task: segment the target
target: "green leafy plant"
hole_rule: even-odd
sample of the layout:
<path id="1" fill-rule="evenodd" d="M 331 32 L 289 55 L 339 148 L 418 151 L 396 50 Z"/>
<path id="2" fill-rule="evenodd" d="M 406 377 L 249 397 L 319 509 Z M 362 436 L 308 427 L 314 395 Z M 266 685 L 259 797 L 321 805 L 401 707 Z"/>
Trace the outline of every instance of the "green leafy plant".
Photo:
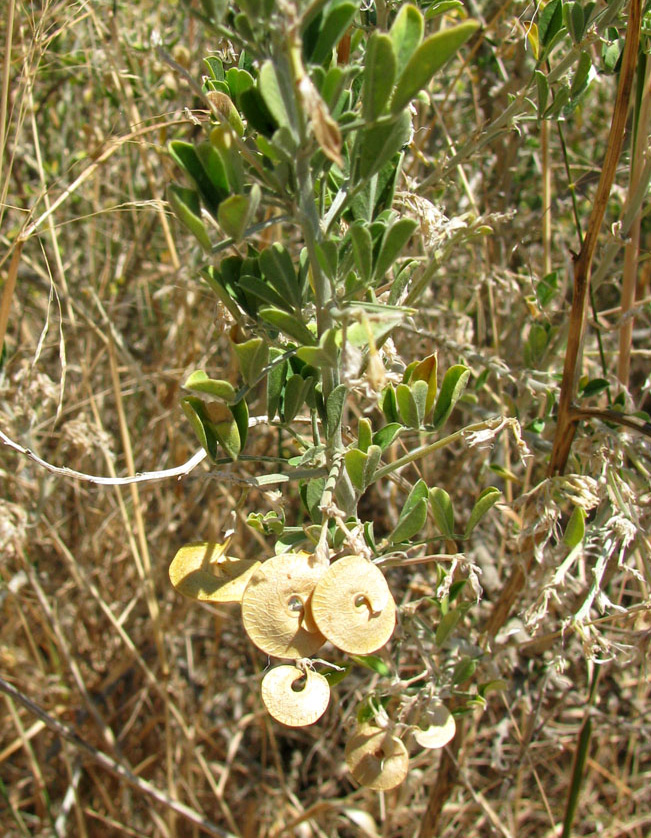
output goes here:
<path id="1" fill-rule="evenodd" d="M 177 590 L 198 599 L 221 601 L 227 596 L 241 602 L 244 628 L 254 644 L 269 655 L 295 661 L 270 670 L 262 682 L 262 699 L 271 714 L 286 725 L 312 724 L 326 711 L 331 682 L 315 670 L 349 672 L 346 662 L 312 659 L 327 640 L 337 652 L 385 677 L 360 710 L 360 727 L 346 756 L 354 776 L 369 788 L 391 788 L 405 778 L 409 758 L 402 737 L 411 729 L 421 747 L 442 747 L 454 734 L 453 719 L 440 702 L 472 675 L 468 662 L 442 663 L 438 677 L 421 683 L 416 717 L 413 689 L 395 696 L 386 710 L 389 686 L 398 669 L 383 650 L 396 628 L 397 608 L 384 572 L 422 540 L 429 517 L 447 542 L 467 539 L 480 518 L 501 495 L 491 486 L 480 494 L 463 534 L 456 534 L 450 496 L 420 479 L 410 487 L 395 525 L 382 539 L 374 536 L 374 521 L 359 514 L 360 499 L 379 481 L 389 481 L 403 463 L 392 456 L 399 439 L 419 438 L 413 462 L 459 439 L 459 432 L 445 438 L 443 428 L 467 388 L 471 370 L 461 362 L 438 375 L 436 354 L 387 371 L 383 345 L 412 317 L 427 284 L 419 283 L 418 220 L 396 209 L 395 190 L 411 142 L 414 100 L 479 28 L 468 19 L 428 34 L 423 14 L 416 5 L 403 4 L 386 30 L 359 3 L 330 0 L 292 13 L 263 3 L 245 3 L 246 18 L 233 14 L 208 19 L 238 47 L 237 63 L 227 67 L 214 55 L 207 60 L 206 98 L 212 107 L 206 140 L 171 142 L 170 154 L 186 175 L 186 185 L 169 187 L 170 206 L 210 258 L 202 274 L 234 321 L 232 349 L 240 373 L 237 380 L 214 379 L 201 369 L 186 379 L 183 408 L 209 458 L 217 465 L 245 456 L 250 405 L 266 406 L 265 421 L 292 440 L 291 451 L 277 459 L 278 473 L 261 477 L 261 483 L 299 479 L 303 524 L 258 511 L 249 512 L 248 524 L 271 538 L 270 557 L 255 566 L 225 556 L 225 545 L 190 545 L 179 550 L 169 572 Z M 445 596 L 440 625 L 427 629 L 442 648 L 467 606 L 450 610 Z M 266 228 L 283 231 L 282 242 L 263 236 Z M 359 415 L 356 438 L 348 428 L 351 414 Z M 405 633 L 408 614 L 399 617 Z"/>

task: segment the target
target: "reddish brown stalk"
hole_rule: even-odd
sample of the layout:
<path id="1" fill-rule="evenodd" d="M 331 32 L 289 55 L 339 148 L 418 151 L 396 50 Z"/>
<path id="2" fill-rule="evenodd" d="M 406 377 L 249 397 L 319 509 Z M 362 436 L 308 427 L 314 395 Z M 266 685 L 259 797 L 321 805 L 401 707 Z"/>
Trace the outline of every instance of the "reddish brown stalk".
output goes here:
<path id="1" fill-rule="evenodd" d="M 574 263 L 574 291 L 569 320 L 568 338 L 559 403 L 557 425 L 549 467 L 549 475 L 560 474 L 564 472 L 579 418 L 572 407 L 579 373 L 589 296 L 591 266 L 608 199 L 610 194 L 624 140 L 630 97 L 636 70 L 641 21 L 641 0 L 631 0 L 630 5 L 626 39 L 615 105 L 606 152 L 590 218 L 581 249 Z"/>

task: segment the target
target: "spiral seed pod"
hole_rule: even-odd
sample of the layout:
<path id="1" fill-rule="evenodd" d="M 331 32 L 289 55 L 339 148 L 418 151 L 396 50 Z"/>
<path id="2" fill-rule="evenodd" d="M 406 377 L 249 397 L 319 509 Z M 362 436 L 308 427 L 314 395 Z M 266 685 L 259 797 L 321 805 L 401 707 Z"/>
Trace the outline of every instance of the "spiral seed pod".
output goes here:
<path id="1" fill-rule="evenodd" d="M 245 630 L 254 644 L 267 654 L 282 658 L 310 657 L 326 640 L 313 622 L 310 607 L 310 601 L 314 587 L 326 569 L 324 565 L 318 563 L 311 554 L 301 553 L 278 555 L 262 563 L 250 578 L 242 599 L 242 616 Z"/>
<path id="2" fill-rule="evenodd" d="M 281 665 L 268 671 L 262 680 L 261 687 L 262 700 L 270 715 L 279 722 L 292 727 L 311 725 L 321 717 L 327 708 L 330 697 L 330 688 L 327 680 L 324 676 L 309 669 L 304 671 L 293 665 Z"/>
<path id="3" fill-rule="evenodd" d="M 429 711 L 421 718 L 419 725 L 413 729 L 414 738 L 421 747 L 432 749 L 441 749 L 452 740 L 456 732 L 456 726 L 455 719 L 447 708 L 442 704 L 438 704 L 428 710 Z"/>
<path id="4" fill-rule="evenodd" d="M 260 565 L 260 561 L 239 559 L 225 555 L 227 544 L 209 542 L 185 545 L 177 552 L 169 568 L 169 577 L 174 588 L 184 596 L 200 601 L 211 602 L 241 602 L 242 596 L 250 577 Z"/>
<path id="5" fill-rule="evenodd" d="M 349 770 L 357 782 L 369 789 L 384 791 L 395 788 L 403 782 L 408 773 L 409 761 L 407 750 L 403 742 L 388 731 L 371 724 L 361 725 L 348 742 L 345 749 L 345 757 Z"/>
<path id="6" fill-rule="evenodd" d="M 350 654 L 366 655 L 378 650 L 389 640 L 395 627 L 396 619 L 396 606 L 383 574 L 374 564 L 359 555 L 351 555 L 338 560 L 330 566 L 317 584 L 312 597 L 312 613 L 319 631 L 339 649 Z"/>

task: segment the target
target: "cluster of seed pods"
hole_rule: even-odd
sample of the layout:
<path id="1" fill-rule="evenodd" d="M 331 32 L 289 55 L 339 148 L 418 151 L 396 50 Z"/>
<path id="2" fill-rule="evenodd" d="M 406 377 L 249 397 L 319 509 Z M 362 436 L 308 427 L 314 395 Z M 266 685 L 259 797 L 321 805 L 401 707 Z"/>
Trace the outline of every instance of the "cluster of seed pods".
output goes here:
<path id="1" fill-rule="evenodd" d="M 361 555 L 347 555 L 331 563 L 319 561 L 314 554 L 300 552 L 277 555 L 264 561 L 244 560 L 226 556 L 226 544 L 203 543 L 187 545 L 178 551 L 169 569 L 172 585 L 182 594 L 202 602 L 240 602 L 244 628 L 251 641 L 269 656 L 292 661 L 272 668 L 264 675 L 261 685 L 262 700 L 270 715 L 283 724 L 295 727 L 313 724 L 326 712 L 330 699 L 330 687 L 327 679 L 306 662 L 327 640 L 340 651 L 353 655 L 369 655 L 385 645 L 393 633 L 396 622 L 396 605 L 382 571 Z M 358 727 L 346 746 L 346 761 L 355 779 L 368 788 L 384 790 L 400 785 L 408 773 L 408 752 L 401 739 L 374 723 L 364 723 Z M 415 739 L 424 747 L 442 747 L 454 734 L 454 719 L 445 708 L 440 708 L 445 717 L 434 719 L 431 727 L 417 728 Z M 441 744 L 432 744 L 440 741 L 442 734 L 448 738 Z"/>

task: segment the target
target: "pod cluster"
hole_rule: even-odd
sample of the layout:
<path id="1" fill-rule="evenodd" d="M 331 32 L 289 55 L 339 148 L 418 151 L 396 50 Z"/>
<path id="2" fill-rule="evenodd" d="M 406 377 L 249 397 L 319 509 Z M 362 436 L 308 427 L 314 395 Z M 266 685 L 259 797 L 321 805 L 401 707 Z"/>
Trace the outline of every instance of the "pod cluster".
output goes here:
<path id="1" fill-rule="evenodd" d="M 351 655 L 369 655 L 385 645 L 393 633 L 396 623 L 396 605 L 384 576 L 376 566 L 361 555 L 347 555 L 330 564 L 318 560 L 314 554 L 300 552 L 277 555 L 264 561 L 244 560 L 226 556 L 226 544 L 200 543 L 187 545 L 178 551 L 169 569 L 170 580 L 177 591 L 188 597 L 206 602 L 237 602 L 241 604 L 243 626 L 251 641 L 265 654 L 290 661 L 269 669 L 261 681 L 261 699 L 272 717 L 285 725 L 296 727 L 314 724 L 325 712 L 330 700 L 330 687 L 327 678 L 315 671 L 309 660 L 327 641 L 341 651 Z M 371 789 L 384 790 L 395 787 L 403 781 L 408 771 L 407 749 L 401 739 L 388 730 L 371 723 L 360 724 L 346 746 L 346 760 L 352 774 L 359 783 Z M 426 727 L 415 728 L 415 740 L 423 747 L 442 747 L 454 734 L 454 719 L 443 707 L 438 717 L 430 719 Z"/>

